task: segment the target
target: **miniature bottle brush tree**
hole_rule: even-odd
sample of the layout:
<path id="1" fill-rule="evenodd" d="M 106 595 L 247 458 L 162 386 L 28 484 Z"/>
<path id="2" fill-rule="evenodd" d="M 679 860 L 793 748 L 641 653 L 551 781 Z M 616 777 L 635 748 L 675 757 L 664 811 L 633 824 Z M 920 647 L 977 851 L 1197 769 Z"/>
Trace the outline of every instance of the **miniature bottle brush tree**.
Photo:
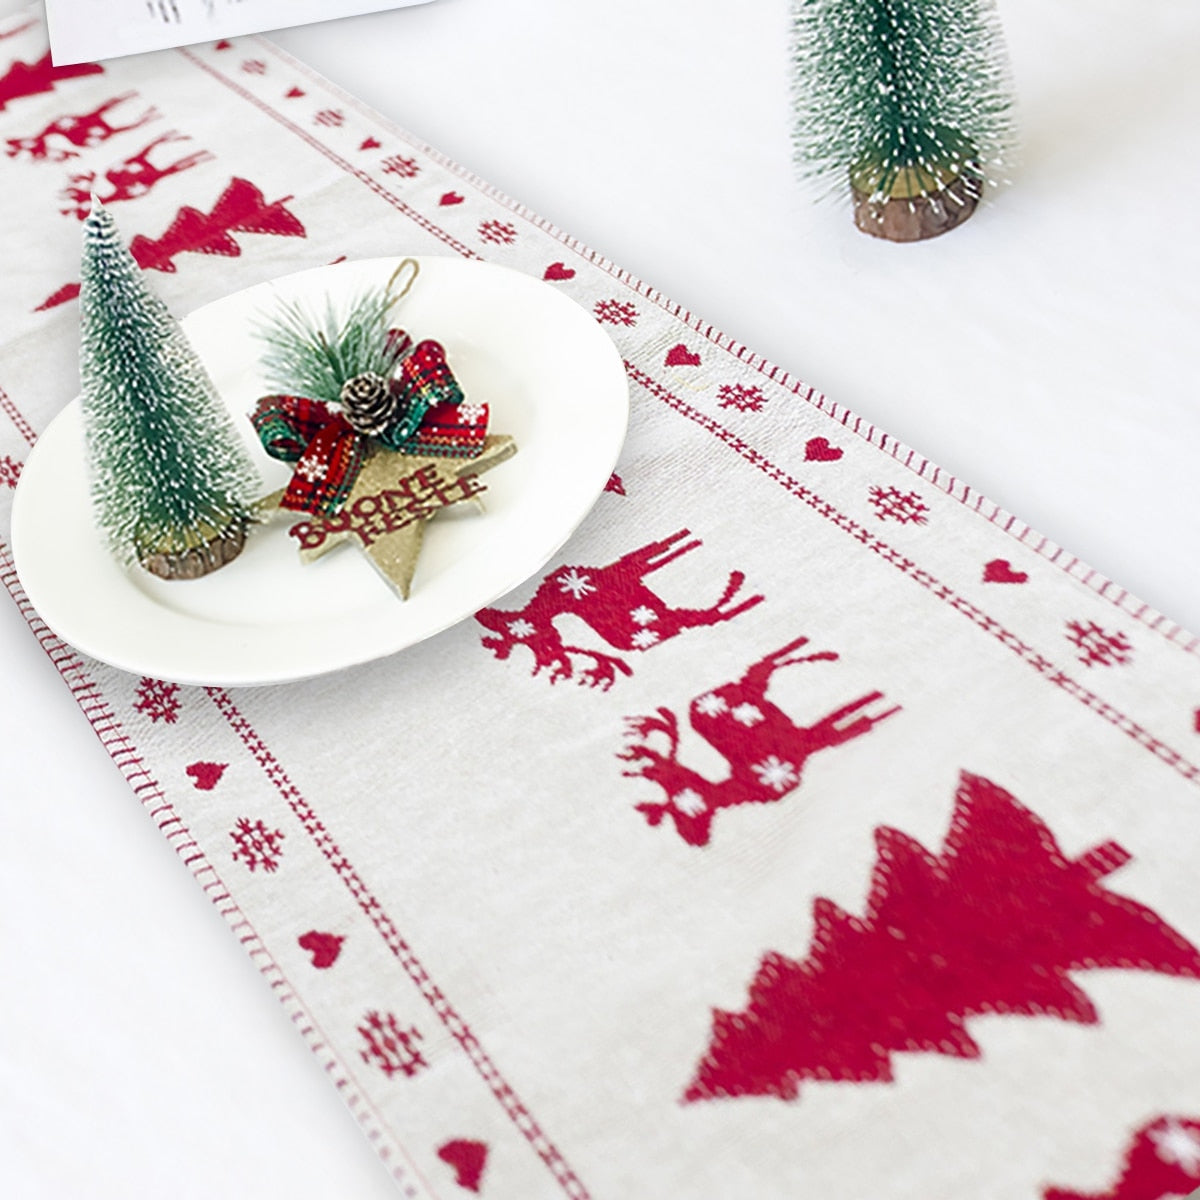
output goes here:
<path id="1" fill-rule="evenodd" d="M 166 579 L 194 579 L 228 563 L 241 552 L 258 484 L 257 473 L 210 378 L 178 324 L 149 287 L 106 210 L 96 202 L 84 224 L 81 284 L 81 398 L 93 500 L 98 524 L 118 559 L 128 565 L 137 560 L 149 571 Z"/>
<path id="2" fill-rule="evenodd" d="M 936 236 L 964 222 L 974 210 L 986 183 L 997 180 L 1011 135 L 1011 98 L 1000 26 L 991 0 L 795 0 L 793 11 L 793 52 L 797 158 L 805 172 L 837 189 L 849 182 L 858 229 L 892 241 L 912 241 Z"/>

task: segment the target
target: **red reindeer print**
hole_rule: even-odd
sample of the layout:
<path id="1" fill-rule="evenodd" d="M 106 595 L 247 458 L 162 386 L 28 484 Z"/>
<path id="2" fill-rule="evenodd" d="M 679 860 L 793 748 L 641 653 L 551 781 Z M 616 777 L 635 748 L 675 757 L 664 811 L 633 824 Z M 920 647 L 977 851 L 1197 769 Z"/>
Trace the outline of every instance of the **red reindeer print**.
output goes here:
<path id="1" fill-rule="evenodd" d="M 151 142 L 139 152 L 103 171 L 107 189 L 102 191 L 97 185 L 96 173 L 91 171 L 71 176 L 69 185 L 60 194 L 68 206 L 59 210 L 65 215 L 73 215 L 82 221 L 90 210 L 93 195 L 104 205 L 136 199 L 147 194 L 162 179 L 214 159 L 212 154 L 204 150 L 196 151 L 161 167 L 150 163 L 151 154 L 161 145 L 192 140 L 186 135 L 171 130 Z"/>
<path id="2" fill-rule="evenodd" d="M 79 150 L 95 146 L 118 134 L 137 128 L 159 117 L 159 111 L 151 106 L 127 124 L 116 124 L 109 120 L 109 111 L 137 96 L 136 92 L 130 91 L 110 99 L 88 113 L 69 115 L 57 118 L 32 137 L 7 140 L 6 154 L 11 158 L 26 154 L 33 161 L 61 162 L 78 156 Z"/>
<path id="3" fill-rule="evenodd" d="M 617 757 L 634 765 L 624 775 L 647 778 L 658 784 L 666 795 L 666 803 L 640 803 L 636 807 L 654 827 L 669 815 L 683 841 L 701 847 L 709 842 L 712 822 L 719 809 L 747 803 L 776 803 L 799 787 L 805 762 L 812 754 L 856 739 L 899 710 L 897 705 L 872 715 L 863 711 L 883 698 L 881 692 L 873 690 L 807 725 L 799 725 L 765 696 L 772 675 L 781 668 L 802 663 L 838 660 L 835 652 L 800 653 L 809 640 L 801 637 L 758 660 L 738 679 L 704 693 L 689 704 L 689 720 L 693 729 L 729 762 L 730 775 L 714 782 L 678 760 L 679 726 L 673 711 L 660 707 L 655 715 L 628 719 L 629 743 Z M 656 734 L 665 739 L 665 752 L 650 745 Z"/>
<path id="4" fill-rule="evenodd" d="M 685 528 L 664 539 L 643 546 L 602 567 L 563 566 L 546 577 L 526 605 L 518 610 L 482 609 L 475 617 L 493 635 L 482 637 L 482 644 L 500 659 L 507 659 L 516 645 L 528 648 L 534 656 L 533 675 L 548 668 L 550 683 L 572 678 L 583 685 L 608 689 L 618 673 L 632 675 L 630 666 L 619 656 L 565 644 L 553 620 L 568 613 L 580 619 L 616 651 L 644 651 L 691 628 L 713 625 L 729 620 L 764 600 L 759 594 L 732 603 L 745 578 L 741 571 L 730 572 L 725 589 L 715 603 L 705 608 L 678 608 L 669 606 L 643 582 L 647 575 L 702 545 Z M 578 659 L 593 664 L 577 672 Z"/>

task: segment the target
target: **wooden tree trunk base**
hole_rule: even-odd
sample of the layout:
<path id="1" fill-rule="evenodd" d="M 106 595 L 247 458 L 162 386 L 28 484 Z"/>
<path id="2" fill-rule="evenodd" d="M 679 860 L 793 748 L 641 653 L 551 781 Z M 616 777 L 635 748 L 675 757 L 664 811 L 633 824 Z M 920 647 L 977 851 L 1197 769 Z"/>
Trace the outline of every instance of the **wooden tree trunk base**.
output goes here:
<path id="1" fill-rule="evenodd" d="M 851 184 L 855 225 L 862 232 L 894 242 L 911 242 L 939 236 L 961 224 L 975 211 L 982 189 L 981 181 L 959 175 L 937 191 L 908 197 L 893 196 L 885 201 L 878 201 Z"/>
<path id="2" fill-rule="evenodd" d="M 139 561 L 148 572 L 166 580 L 189 580 L 199 578 L 228 564 L 239 555 L 245 544 L 246 522 L 237 520 L 204 543 L 185 552 L 139 554 Z"/>

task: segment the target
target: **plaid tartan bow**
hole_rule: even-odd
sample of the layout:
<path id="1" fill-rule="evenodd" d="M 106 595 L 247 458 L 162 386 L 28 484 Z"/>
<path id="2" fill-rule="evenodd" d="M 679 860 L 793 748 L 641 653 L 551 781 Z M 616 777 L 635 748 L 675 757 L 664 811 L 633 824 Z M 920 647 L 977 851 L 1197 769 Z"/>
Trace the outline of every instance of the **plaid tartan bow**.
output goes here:
<path id="1" fill-rule="evenodd" d="M 446 361 L 443 347 L 435 341 L 423 341 L 401 362 L 400 373 L 389 385 L 400 400 L 395 418 L 377 439 L 354 430 L 343 416 L 323 402 L 299 396 L 271 395 L 260 399 L 250 419 L 266 452 L 273 458 L 297 464 L 279 507 L 320 516 L 334 516 L 344 505 L 375 440 L 396 453 L 437 457 L 476 457 L 484 449 L 488 420 L 488 405 L 464 404 L 464 396 Z"/>

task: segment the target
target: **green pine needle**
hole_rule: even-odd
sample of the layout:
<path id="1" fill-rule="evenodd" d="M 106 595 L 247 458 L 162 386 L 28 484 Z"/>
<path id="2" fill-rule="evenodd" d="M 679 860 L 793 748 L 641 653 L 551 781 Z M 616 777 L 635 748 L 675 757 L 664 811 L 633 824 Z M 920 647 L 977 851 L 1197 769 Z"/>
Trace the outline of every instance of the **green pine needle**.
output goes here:
<path id="1" fill-rule="evenodd" d="M 975 183 L 998 182 L 1012 137 L 1011 96 L 1000 25 L 991 0 L 793 0 L 793 46 L 796 158 L 806 174 L 838 191 L 849 176 L 856 189 L 881 202 L 894 195 L 925 195 L 939 190 L 959 175 Z"/>
<path id="2" fill-rule="evenodd" d="M 300 301 L 282 301 L 276 314 L 265 319 L 256 333 L 269 347 L 261 359 L 268 385 L 276 391 L 337 404 L 344 382 L 368 371 L 388 379 L 403 353 L 403 345 L 388 339 L 392 310 L 409 289 L 416 273 L 414 261 L 405 260 L 385 285 L 364 291 L 352 298 L 341 316 L 330 299 L 322 315 L 316 317 Z M 405 280 L 400 278 L 407 263 L 413 268 Z"/>
<path id="3" fill-rule="evenodd" d="M 97 520 L 115 555 L 127 564 L 146 552 L 183 553 L 232 525 L 249 522 L 259 480 L 230 415 L 190 343 L 161 300 L 151 292 L 138 265 L 121 240 L 110 214 L 97 203 L 84 223 L 81 274 L 81 398 L 93 502 Z"/>

